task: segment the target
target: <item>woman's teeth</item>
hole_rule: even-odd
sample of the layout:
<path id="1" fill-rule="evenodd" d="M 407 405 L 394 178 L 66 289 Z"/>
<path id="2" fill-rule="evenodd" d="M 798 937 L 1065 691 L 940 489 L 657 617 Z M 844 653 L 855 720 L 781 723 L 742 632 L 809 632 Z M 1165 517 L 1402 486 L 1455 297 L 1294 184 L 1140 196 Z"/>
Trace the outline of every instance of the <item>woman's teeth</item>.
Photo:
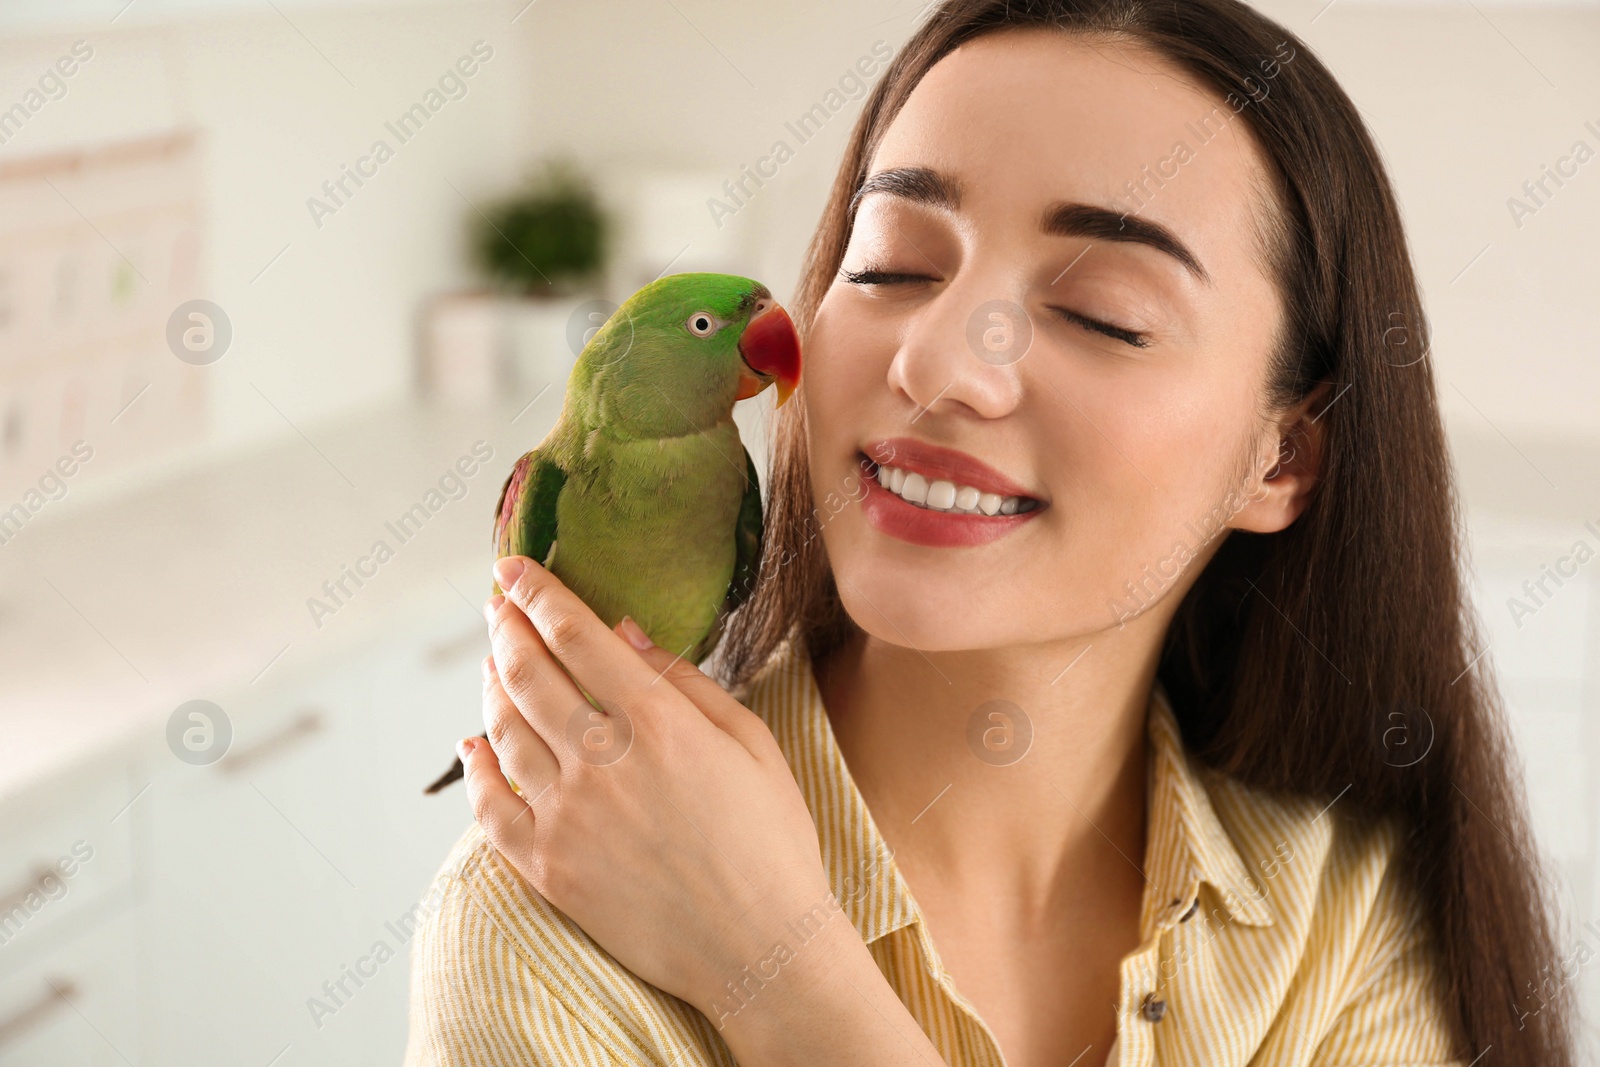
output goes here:
<path id="1" fill-rule="evenodd" d="M 879 484 L 912 504 L 932 510 L 991 516 L 1008 515 L 1033 510 L 1039 503 L 1031 498 L 1016 496 L 1005 497 L 941 479 L 930 481 L 922 474 L 879 464 L 875 476 Z"/>

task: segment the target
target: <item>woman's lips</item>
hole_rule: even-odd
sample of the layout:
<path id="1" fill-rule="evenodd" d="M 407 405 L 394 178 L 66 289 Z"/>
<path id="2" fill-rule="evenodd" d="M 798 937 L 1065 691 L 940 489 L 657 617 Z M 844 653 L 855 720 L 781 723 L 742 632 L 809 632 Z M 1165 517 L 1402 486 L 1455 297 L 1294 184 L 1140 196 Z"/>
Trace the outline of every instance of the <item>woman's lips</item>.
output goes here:
<path id="1" fill-rule="evenodd" d="M 876 477 L 876 465 L 863 453 L 860 458 L 866 489 L 861 505 L 869 523 L 881 532 L 913 544 L 938 547 L 974 546 L 989 543 L 1003 537 L 1045 510 L 1042 504 L 1029 510 L 1008 515 L 970 514 L 936 510 L 912 504 L 879 483 Z"/>
<path id="2" fill-rule="evenodd" d="M 967 453 L 907 437 L 894 437 L 867 442 L 861 450 L 872 463 L 904 468 L 924 475 L 928 480 L 943 479 L 1005 496 L 1033 497 L 1029 490 L 1000 472 Z"/>

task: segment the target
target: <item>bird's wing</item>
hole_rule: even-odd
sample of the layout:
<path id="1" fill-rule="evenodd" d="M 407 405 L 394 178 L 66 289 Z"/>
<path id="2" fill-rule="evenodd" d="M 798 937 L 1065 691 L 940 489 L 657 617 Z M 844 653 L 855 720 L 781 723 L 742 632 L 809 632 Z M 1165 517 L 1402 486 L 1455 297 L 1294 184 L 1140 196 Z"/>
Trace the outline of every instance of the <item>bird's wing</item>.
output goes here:
<path id="1" fill-rule="evenodd" d="M 543 565 L 547 564 L 557 530 L 557 503 L 566 476 L 561 467 L 535 448 L 519 458 L 503 485 L 496 506 L 493 541 L 497 559 L 511 555 L 528 556 Z M 458 756 L 452 767 L 424 790 L 425 794 L 434 794 L 464 776 L 464 767 Z M 493 583 L 493 594 L 504 593 L 497 581 Z"/>
<path id="2" fill-rule="evenodd" d="M 763 533 L 763 511 L 756 465 L 745 447 L 747 483 L 740 509 L 735 533 L 736 545 L 736 560 L 724 607 L 724 614 L 733 611 L 750 597 L 759 571 Z"/>
<path id="3" fill-rule="evenodd" d="M 565 473 L 558 464 L 534 448 L 517 461 L 502 488 L 496 511 L 494 542 L 497 558 L 512 555 L 524 555 L 545 565 L 557 535 L 557 502 L 565 480 Z M 502 592 L 496 583 L 495 593 Z"/>

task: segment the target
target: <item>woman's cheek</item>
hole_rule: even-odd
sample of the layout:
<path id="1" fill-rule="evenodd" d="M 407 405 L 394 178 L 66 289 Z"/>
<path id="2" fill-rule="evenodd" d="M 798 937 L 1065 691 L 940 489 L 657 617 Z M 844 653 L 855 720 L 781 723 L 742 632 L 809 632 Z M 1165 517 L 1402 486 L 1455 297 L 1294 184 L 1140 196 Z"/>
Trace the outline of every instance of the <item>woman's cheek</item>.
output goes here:
<path id="1" fill-rule="evenodd" d="M 1213 450 L 1216 446 L 1183 442 L 1148 390 L 1125 396 L 1096 396 L 1082 387 L 1074 398 L 1078 406 L 1051 414 L 1065 430 L 1050 446 L 1051 452 L 1069 458 L 1051 479 L 1057 513 L 1051 526 L 1055 544 L 1048 560 L 1040 560 L 1055 573 L 1053 587 L 1066 593 L 1062 602 L 1072 606 L 1069 629 L 1084 633 L 1119 624 L 1152 607 L 1179 578 L 1194 546 L 1185 524 L 1190 510 L 1201 511 L 1191 468 L 1195 453 Z"/>

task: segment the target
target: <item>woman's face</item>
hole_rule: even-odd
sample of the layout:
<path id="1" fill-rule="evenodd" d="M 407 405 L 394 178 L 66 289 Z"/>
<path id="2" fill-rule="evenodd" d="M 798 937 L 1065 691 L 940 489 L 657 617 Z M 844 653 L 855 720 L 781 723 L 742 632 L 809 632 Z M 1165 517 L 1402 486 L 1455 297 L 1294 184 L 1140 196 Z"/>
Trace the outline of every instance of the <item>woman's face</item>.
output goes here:
<path id="1" fill-rule="evenodd" d="M 1015 31 L 981 37 L 945 57 L 921 80 L 876 149 L 843 263 L 808 332 L 805 395 L 814 494 L 826 547 L 845 607 L 862 628 L 885 641 L 926 651 L 1004 646 L 1090 634 L 1146 614 L 1145 624 L 1168 617 L 1228 527 L 1267 529 L 1287 523 L 1281 510 L 1265 515 L 1260 475 L 1277 455 L 1277 433 L 1263 406 L 1267 360 L 1281 310 L 1256 237 L 1265 171 L 1236 104 L 1215 99 L 1166 62 L 1131 45 L 1083 40 L 1051 31 Z M 932 504 L 974 506 L 976 515 L 915 506 L 862 473 L 868 459 L 899 469 L 902 494 L 932 485 Z"/>

